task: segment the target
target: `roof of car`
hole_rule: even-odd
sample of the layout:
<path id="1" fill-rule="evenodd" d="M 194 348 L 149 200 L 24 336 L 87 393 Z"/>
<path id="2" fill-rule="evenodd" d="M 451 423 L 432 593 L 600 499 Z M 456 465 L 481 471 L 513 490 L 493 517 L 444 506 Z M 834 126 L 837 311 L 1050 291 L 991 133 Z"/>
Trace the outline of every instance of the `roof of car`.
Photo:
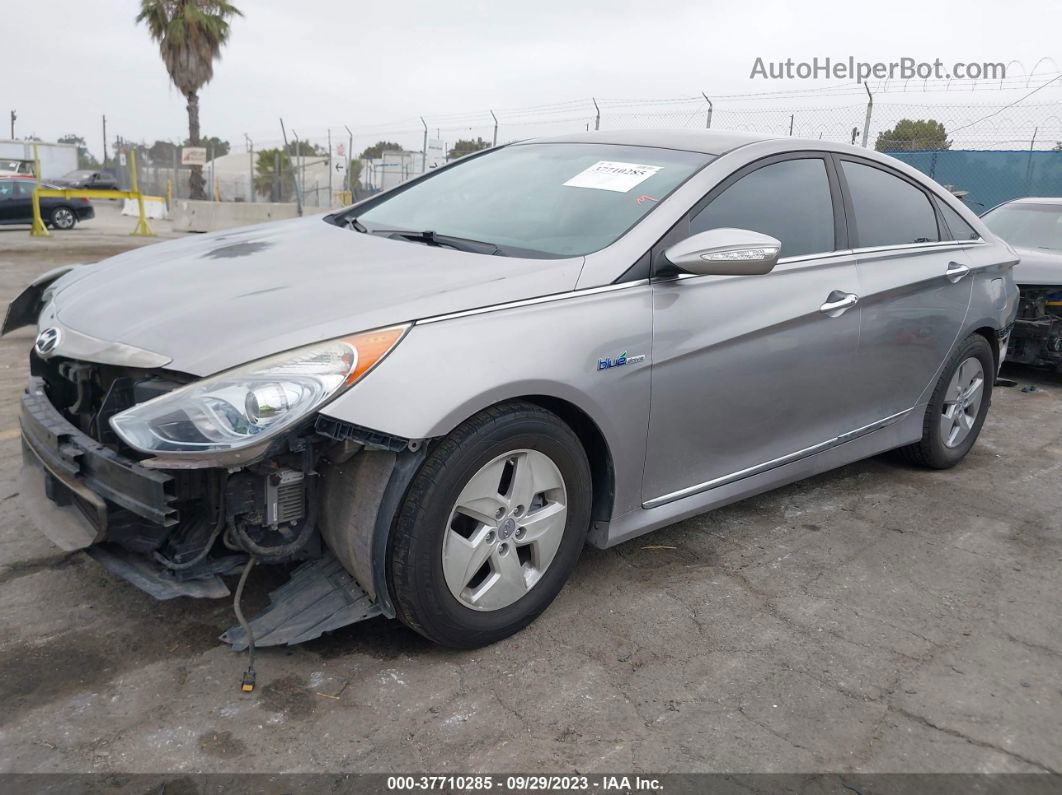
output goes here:
<path id="1" fill-rule="evenodd" d="M 538 138 L 522 143 L 558 143 L 567 142 L 641 146 L 690 151 L 713 155 L 721 155 L 746 144 L 773 139 L 779 137 L 744 132 L 682 129 L 652 129 L 640 130 L 597 131 Z"/>
<path id="2" fill-rule="evenodd" d="M 1006 204 L 1026 203 L 1035 204 L 1041 204 L 1062 205 L 1062 197 L 1023 197 L 1008 201 Z"/>

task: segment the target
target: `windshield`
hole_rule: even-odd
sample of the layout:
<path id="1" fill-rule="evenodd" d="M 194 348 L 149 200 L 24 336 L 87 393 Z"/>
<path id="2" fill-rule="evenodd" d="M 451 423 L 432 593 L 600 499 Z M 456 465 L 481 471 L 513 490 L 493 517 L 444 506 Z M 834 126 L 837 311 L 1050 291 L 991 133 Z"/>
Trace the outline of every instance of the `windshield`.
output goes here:
<path id="1" fill-rule="evenodd" d="M 15 159 L 0 158 L 0 171 L 14 172 L 18 172 L 23 161 Z"/>
<path id="2" fill-rule="evenodd" d="M 422 232 L 491 243 L 502 253 L 544 257 L 578 256 L 592 253 L 614 242 L 690 176 L 713 159 L 712 155 L 656 148 L 592 144 L 516 144 L 469 159 L 355 212 L 357 219 L 370 233 L 388 229 Z"/>
<path id="3" fill-rule="evenodd" d="M 1062 205 L 1023 203 L 1012 203 L 997 208 L 984 215 L 982 219 L 992 232 L 1014 246 L 1062 251 Z"/>

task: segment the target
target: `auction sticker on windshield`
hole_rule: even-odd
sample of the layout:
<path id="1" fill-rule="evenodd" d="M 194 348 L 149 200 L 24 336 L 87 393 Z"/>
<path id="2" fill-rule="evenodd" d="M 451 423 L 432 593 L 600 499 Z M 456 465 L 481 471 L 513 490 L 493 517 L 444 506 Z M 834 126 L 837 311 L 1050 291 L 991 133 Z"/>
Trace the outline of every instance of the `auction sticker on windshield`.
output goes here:
<path id="1" fill-rule="evenodd" d="M 598 161 L 598 162 L 566 181 L 563 186 L 587 188 L 620 192 L 627 192 L 659 171 L 663 167 L 611 161 Z"/>

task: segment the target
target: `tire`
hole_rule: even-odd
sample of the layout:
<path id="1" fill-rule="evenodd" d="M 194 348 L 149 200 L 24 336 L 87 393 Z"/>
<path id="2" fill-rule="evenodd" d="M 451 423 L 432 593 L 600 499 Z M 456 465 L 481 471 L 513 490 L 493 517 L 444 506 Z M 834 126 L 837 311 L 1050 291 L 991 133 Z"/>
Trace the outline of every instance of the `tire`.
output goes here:
<path id="1" fill-rule="evenodd" d="M 995 361 L 989 342 L 979 334 L 973 334 L 965 339 L 956 349 L 943 369 L 927 407 L 921 440 L 898 451 L 906 460 L 920 466 L 936 469 L 947 469 L 961 462 L 976 442 L 990 405 L 995 373 Z M 974 396 L 970 397 L 971 381 L 976 379 L 978 372 L 982 381 Z"/>
<path id="2" fill-rule="evenodd" d="M 388 580 L 399 620 L 437 644 L 457 648 L 476 648 L 496 642 L 521 630 L 548 607 L 570 576 L 584 545 L 590 519 L 591 477 L 588 459 L 576 435 L 559 417 L 535 405 L 520 401 L 493 407 L 476 414 L 435 445 L 409 487 L 393 527 L 388 550 Z"/>
<path id="3" fill-rule="evenodd" d="M 60 206 L 53 209 L 50 215 L 50 222 L 53 228 L 63 230 L 68 230 L 75 227 L 77 220 L 76 214 L 70 207 L 64 206 Z"/>

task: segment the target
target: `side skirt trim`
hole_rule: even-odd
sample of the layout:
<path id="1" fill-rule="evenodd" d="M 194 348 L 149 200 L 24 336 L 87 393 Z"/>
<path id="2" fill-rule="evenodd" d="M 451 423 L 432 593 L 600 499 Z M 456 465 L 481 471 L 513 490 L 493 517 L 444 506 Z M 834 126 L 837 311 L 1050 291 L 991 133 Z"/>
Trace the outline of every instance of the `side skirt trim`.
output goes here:
<path id="1" fill-rule="evenodd" d="M 643 508 L 650 509 L 687 497 L 691 496 L 753 476 L 816 454 L 875 431 L 897 422 L 914 410 L 910 408 L 810 447 L 698 484 L 651 499 L 643 503 Z"/>
<path id="2" fill-rule="evenodd" d="M 903 414 L 900 419 L 861 435 L 846 435 L 847 441 L 760 473 L 650 509 L 638 508 L 613 518 L 607 526 L 592 528 L 588 541 L 595 547 L 606 548 L 622 543 L 652 531 L 797 481 L 841 467 L 917 441 L 922 436 L 925 404 L 919 404 Z"/>

